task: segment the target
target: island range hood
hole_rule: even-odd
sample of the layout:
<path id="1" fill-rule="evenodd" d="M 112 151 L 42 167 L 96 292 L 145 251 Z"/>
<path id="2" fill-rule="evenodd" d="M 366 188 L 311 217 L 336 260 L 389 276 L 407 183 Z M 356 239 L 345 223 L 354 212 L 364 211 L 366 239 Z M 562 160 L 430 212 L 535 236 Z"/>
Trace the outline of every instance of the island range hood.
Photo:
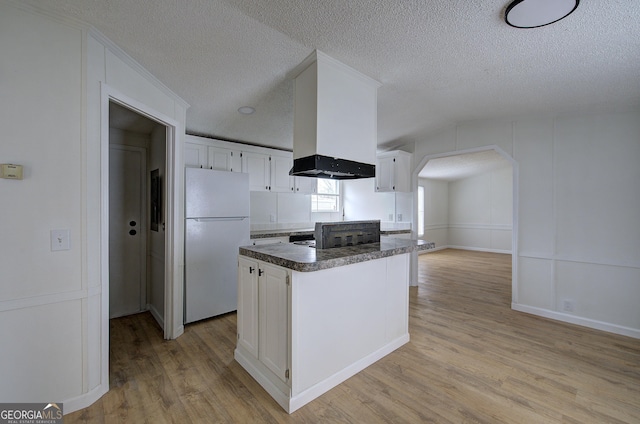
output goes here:
<path id="1" fill-rule="evenodd" d="M 377 90 L 381 84 L 321 52 L 316 50 L 294 70 L 294 115 L 293 166 L 289 175 L 322 178 L 345 179 L 370 178 L 375 176 L 375 168 L 377 141 Z"/>

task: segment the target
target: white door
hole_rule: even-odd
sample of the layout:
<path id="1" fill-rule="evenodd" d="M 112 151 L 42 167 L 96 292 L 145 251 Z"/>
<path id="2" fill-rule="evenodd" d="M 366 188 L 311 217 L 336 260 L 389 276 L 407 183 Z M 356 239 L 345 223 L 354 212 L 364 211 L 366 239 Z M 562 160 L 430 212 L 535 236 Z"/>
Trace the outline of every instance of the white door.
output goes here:
<path id="1" fill-rule="evenodd" d="M 143 198 L 145 191 L 145 160 L 146 154 L 144 149 L 132 147 L 110 145 L 109 166 L 109 288 L 110 318 L 133 314 L 144 310 L 146 304 L 144 251 L 146 244 L 146 232 L 143 223 Z"/>

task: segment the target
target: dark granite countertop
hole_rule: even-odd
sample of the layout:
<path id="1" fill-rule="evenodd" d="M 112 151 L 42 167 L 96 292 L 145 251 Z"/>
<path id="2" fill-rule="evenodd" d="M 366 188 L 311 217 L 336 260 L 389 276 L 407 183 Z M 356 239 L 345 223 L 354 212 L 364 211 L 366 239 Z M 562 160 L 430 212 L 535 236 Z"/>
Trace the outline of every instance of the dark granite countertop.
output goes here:
<path id="1" fill-rule="evenodd" d="M 250 232 L 250 239 L 268 238 L 283 237 L 288 237 L 292 235 L 314 235 L 315 229 L 313 228 L 306 229 L 283 229 L 261 230 L 255 230 Z M 391 228 L 385 229 L 383 226 L 380 231 L 380 235 L 408 234 L 412 233 L 410 229 L 395 229 Z"/>
<path id="2" fill-rule="evenodd" d="M 265 245 L 240 247 L 238 254 L 301 272 L 309 272 L 357 263 L 406 253 L 431 249 L 435 248 L 435 243 L 422 240 L 412 240 L 393 238 L 386 238 L 376 243 L 347 247 L 324 249 L 317 249 L 313 247 L 288 243 L 270 244 Z"/>

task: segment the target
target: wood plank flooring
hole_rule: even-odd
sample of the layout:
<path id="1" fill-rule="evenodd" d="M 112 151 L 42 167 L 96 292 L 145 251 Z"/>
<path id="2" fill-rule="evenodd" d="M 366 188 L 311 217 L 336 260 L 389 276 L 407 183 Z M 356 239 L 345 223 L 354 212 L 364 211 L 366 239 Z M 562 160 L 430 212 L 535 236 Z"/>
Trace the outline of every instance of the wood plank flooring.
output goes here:
<path id="1" fill-rule="evenodd" d="M 445 250 L 419 256 L 420 285 L 410 289 L 410 342 L 291 415 L 286 414 L 234 360 L 236 316 L 231 314 L 187 326 L 185 334 L 173 342 L 162 340 L 162 333 L 148 313 L 111 320 L 111 390 L 91 407 L 64 416 L 67 423 L 368 423 L 640 423 L 640 340 L 540 318 L 511 310 L 511 255 Z"/>

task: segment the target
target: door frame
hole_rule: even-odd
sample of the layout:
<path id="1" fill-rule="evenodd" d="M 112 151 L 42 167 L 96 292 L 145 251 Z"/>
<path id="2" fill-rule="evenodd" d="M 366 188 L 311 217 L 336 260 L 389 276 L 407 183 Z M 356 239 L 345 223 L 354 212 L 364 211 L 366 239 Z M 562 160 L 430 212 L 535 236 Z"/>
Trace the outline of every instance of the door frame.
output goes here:
<path id="1" fill-rule="evenodd" d="M 140 147 L 116 144 L 110 144 L 109 149 L 115 148 L 121 150 L 137 152 L 142 154 L 140 174 L 141 178 L 141 193 L 140 200 L 141 213 L 139 231 L 141 238 L 140 253 L 140 286 L 139 284 L 140 294 L 139 311 L 144 311 L 147 305 L 147 282 L 147 240 L 148 234 L 147 227 L 147 177 L 147 166 L 146 161 L 147 149 Z M 111 160 L 111 155 L 108 159 Z"/>
<path id="2" fill-rule="evenodd" d="M 183 198 L 183 172 L 180 168 L 182 153 L 178 150 L 179 132 L 185 130 L 178 121 L 124 94 L 101 81 L 100 108 L 100 200 L 100 243 L 101 317 L 101 377 L 103 382 L 109 382 L 109 239 L 109 101 L 117 103 L 166 127 L 166 174 L 163 192 L 165 217 L 165 272 L 164 339 L 175 339 L 184 332 L 183 315 L 183 282 L 182 269 L 183 247 L 180 241 L 184 239 L 182 220 L 183 216 L 182 202 Z"/>
<path id="3" fill-rule="evenodd" d="M 421 158 L 414 158 L 416 165 L 413 170 L 412 177 L 413 205 L 412 234 L 412 238 L 418 239 L 418 233 L 417 229 L 418 223 L 418 194 L 419 174 L 429 160 L 446 157 L 455 156 L 492 150 L 498 153 L 510 163 L 512 167 L 512 244 L 511 252 L 512 258 L 512 274 L 511 295 L 512 305 L 518 297 L 518 235 L 519 223 L 518 219 L 519 213 L 519 166 L 517 161 L 509 154 L 497 145 L 489 145 L 481 147 L 452 151 L 436 154 L 426 155 Z M 418 267 L 417 260 L 418 256 L 415 251 L 411 257 L 411 285 L 418 285 Z"/>

